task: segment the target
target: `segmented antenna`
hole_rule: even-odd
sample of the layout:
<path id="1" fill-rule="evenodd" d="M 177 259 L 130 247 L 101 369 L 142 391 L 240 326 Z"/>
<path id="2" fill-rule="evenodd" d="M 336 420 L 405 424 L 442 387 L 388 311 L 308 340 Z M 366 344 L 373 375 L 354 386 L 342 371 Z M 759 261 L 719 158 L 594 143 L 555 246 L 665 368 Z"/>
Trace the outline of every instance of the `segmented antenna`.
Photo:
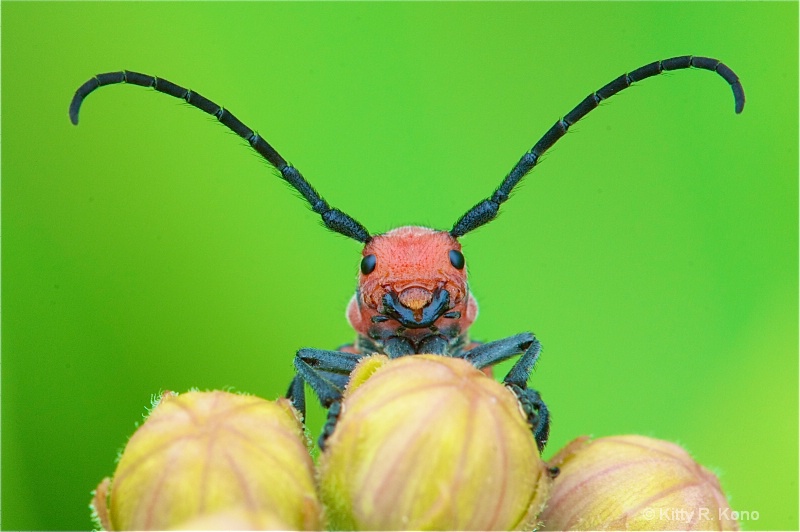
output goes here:
<path id="1" fill-rule="evenodd" d="M 130 71 L 121 71 L 100 74 L 89 80 L 78 88 L 69 107 L 70 119 L 74 125 L 78 124 L 79 111 L 84 99 L 93 91 L 101 86 L 124 83 L 153 88 L 158 91 L 183 100 L 206 113 L 215 117 L 223 124 L 242 138 L 265 159 L 280 172 L 282 178 L 301 194 L 311 206 L 312 210 L 320 215 L 325 225 L 332 230 L 363 243 L 368 242 L 371 237 L 365 227 L 348 215 L 337 209 L 331 207 L 305 179 L 298 170 L 293 167 L 268 143 L 256 133 L 236 118 L 232 113 L 197 93 L 160 78 Z"/>
<path id="2" fill-rule="evenodd" d="M 530 151 L 525 153 L 520 160 L 490 197 L 477 204 L 464 214 L 454 225 L 449 234 L 457 238 L 493 220 L 498 213 L 501 204 L 507 200 L 512 190 L 523 177 L 533 169 L 541 155 L 554 145 L 567 132 L 570 127 L 598 106 L 600 102 L 614 95 L 630 86 L 634 83 L 659 74 L 663 72 L 693 67 L 716 72 L 732 87 L 735 103 L 735 110 L 737 114 L 742 112 L 745 101 L 744 91 L 737 75 L 727 66 L 713 58 L 689 56 L 681 56 L 651 63 L 620 76 L 586 98 L 564 117 L 555 123 L 533 147 Z"/>

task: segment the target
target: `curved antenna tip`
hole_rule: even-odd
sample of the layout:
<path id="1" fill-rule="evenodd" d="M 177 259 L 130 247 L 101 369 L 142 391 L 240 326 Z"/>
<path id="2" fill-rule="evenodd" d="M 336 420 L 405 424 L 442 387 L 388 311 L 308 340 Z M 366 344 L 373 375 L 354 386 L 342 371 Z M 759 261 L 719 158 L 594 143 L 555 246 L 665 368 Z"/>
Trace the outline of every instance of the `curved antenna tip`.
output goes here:
<path id="1" fill-rule="evenodd" d="M 69 110 L 69 114 L 70 120 L 73 125 L 78 125 L 80 102 L 73 101 L 70 105 Z"/>
<path id="2" fill-rule="evenodd" d="M 745 103 L 745 96 L 743 88 L 741 84 L 738 80 L 731 85 L 734 97 L 735 103 L 735 113 L 740 114 L 743 110 Z"/>

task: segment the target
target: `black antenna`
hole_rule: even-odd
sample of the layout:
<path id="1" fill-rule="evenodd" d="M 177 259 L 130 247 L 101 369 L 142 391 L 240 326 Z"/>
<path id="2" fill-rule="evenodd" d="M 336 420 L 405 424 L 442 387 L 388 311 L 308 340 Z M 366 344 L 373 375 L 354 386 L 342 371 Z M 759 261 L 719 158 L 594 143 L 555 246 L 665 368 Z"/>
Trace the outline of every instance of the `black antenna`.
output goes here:
<path id="1" fill-rule="evenodd" d="M 533 147 L 530 151 L 524 154 L 490 198 L 483 200 L 468 211 L 454 224 L 450 234 L 457 238 L 493 220 L 498 213 L 500 205 L 507 200 L 512 190 L 523 177 L 533 169 L 541 155 L 554 145 L 556 141 L 566 134 L 568 128 L 598 106 L 600 102 L 614 95 L 634 83 L 659 74 L 663 72 L 693 67 L 717 72 L 731 86 L 735 101 L 735 113 L 741 113 L 745 102 L 744 91 L 737 75 L 727 66 L 713 58 L 689 56 L 680 56 L 648 64 L 633 71 L 622 75 L 587 97 L 563 118 L 557 121 Z"/>
<path id="2" fill-rule="evenodd" d="M 279 171 L 282 177 L 308 201 L 314 212 L 320 214 L 325 225 L 332 230 L 363 243 L 368 242 L 371 237 L 365 227 L 348 215 L 337 209 L 330 207 L 327 203 L 305 179 L 298 170 L 288 164 L 284 158 L 266 141 L 236 118 L 232 113 L 197 93 L 160 78 L 130 71 L 123 71 L 100 74 L 89 80 L 77 89 L 69 108 L 71 122 L 77 126 L 79 111 L 83 100 L 93 91 L 101 86 L 124 83 L 153 88 L 160 92 L 182 99 L 199 109 L 215 117 L 223 124 L 242 138 L 265 159 Z"/>

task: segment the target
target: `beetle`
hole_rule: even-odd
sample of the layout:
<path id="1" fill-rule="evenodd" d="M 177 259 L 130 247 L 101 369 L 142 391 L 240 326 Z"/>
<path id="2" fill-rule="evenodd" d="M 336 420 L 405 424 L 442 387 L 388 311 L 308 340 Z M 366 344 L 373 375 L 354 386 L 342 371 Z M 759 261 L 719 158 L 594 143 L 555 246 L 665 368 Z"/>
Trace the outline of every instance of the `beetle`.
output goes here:
<path id="1" fill-rule="evenodd" d="M 124 83 L 147 87 L 180 99 L 211 115 L 238 135 L 280 172 L 280 176 L 302 195 L 327 228 L 364 244 L 357 287 L 345 314 L 357 334 L 355 342 L 335 350 L 300 349 L 293 360 L 296 374 L 286 395 L 301 414 L 305 416 L 305 383 L 312 388 L 329 414 L 319 440 L 321 449 L 334 429 L 343 392 L 351 372 L 361 358 L 378 352 L 391 358 L 424 353 L 463 358 L 481 370 L 520 355 L 503 381 L 519 399 L 540 451 L 544 448 L 549 434 L 550 414 L 539 393 L 527 385 L 541 351 L 541 345 L 533 333 L 526 332 L 487 343 L 471 342 L 467 331 L 477 316 L 477 303 L 468 286 L 465 261 L 459 241 L 461 237 L 494 219 L 514 188 L 534 167 L 542 155 L 567 133 L 569 128 L 604 101 L 634 83 L 667 71 L 695 68 L 716 72 L 732 87 L 737 115 L 742 112 L 745 102 L 744 91 L 737 75 L 721 61 L 709 57 L 680 56 L 650 63 L 620 76 L 589 95 L 553 125 L 516 164 L 490 196 L 466 211 L 448 231 L 416 226 L 401 227 L 382 234 L 372 234 L 351 216 L 329 205 L 296 168 L 290 165 L 269 143 L 239 120 L 229 111 L 199 94 L 161 78 L 130 71 L 102 73 L 90 79 L 78 88 L 69 107 L 70 120 L 77 126 L 81 104 L 90 93 L 101 86 Z"/>

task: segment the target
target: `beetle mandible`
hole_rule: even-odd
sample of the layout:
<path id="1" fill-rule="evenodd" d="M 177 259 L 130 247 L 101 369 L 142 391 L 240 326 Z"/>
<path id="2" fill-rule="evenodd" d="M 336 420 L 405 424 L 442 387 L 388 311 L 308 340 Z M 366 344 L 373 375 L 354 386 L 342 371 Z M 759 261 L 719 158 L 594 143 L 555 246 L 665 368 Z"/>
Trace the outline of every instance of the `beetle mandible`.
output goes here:
<path id="1" fill-rule="evenodd" d="M 364 226 L 347 214 L 330 206 L 302 175 L 267 142 L 228 111 L 197 93 L 160 78 L 131 71 L 105 73 L 95 76 L 78 88 L 69 107 L 70 120 L 77 125 L 82 101 L 99 86 L 124 83 L 147 87 L 183 100 L 214 117 L 245 140 L 280 173 L 281 177 L 300 193 L 330 229 L 364 244 L 357 289 L 347 308 L 347 318 L 357 333 L 356 342 L 334 351 L 307 348 L 299 350 L 294 359 L 296 373 L 287 394 L 301 414 L 305 414 L 305 384 L 309 383 L 328 412 L 328 419 L 318 440 L 321 448 L 333 430 L 340 411 L 340 402 L 351 371 L 362 357 L 379 352 L 393 358 L 414 354 L 427 353 L 463 358 L 479 369 L 487 368 L 502 361 L 521 355 L 503 381 L 519 399 L 541 452 L 547 442 L 550 422 L 549 412 L 539 393 L 526 385 L 541 351 L 540 342 L 530 331 L 487 343 L 470 342 L 467 331 L 477 316 L 477 304 L 468 287 L 464 258 L 458 238 L 494 219 L 516 185 L 537 163 L 540 157 L 577 122 L 606 99 L 637 82 L 664 72 L 692 67 L 716 72 L 732 87 L 737 115 L 743 110 L 745 99 L 740 79 L 729 67 L 712 57 L 680 56 L 650 63 L 620 76 L 588 96 L 556 123 L 521 158 L 491 195 L 471 208 L 447 231 L 415 226 L 400 227 L 384 234 L 370 234 Z"/>

